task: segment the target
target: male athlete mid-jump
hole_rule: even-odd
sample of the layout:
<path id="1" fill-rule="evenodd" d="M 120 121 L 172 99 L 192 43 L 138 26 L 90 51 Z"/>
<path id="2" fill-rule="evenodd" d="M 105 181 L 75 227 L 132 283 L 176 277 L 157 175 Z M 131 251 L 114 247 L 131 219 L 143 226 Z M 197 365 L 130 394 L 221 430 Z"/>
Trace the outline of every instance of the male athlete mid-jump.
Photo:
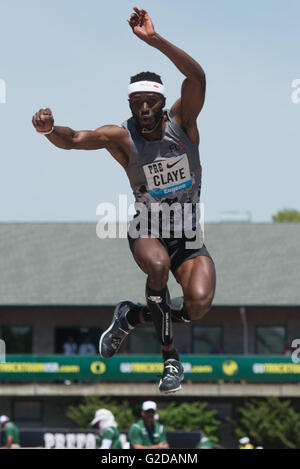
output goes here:
<path id="1" fill-rule="evenodd" d="M 201 168 L 198 149 L 199 137 L 196 120 L 204 104 L 206 82 L 204 72 L 200 65 L 183 51 L 166 40 L 156 32 L 150 17 L 145 10 L 134 8 L 134 12 L 128 21 L 135 35 L 149 45 L 159 50 L 169 58 L 185 77 L 181 90 L 181 96 L 169 110 L 165 110 L 165 90 L 159 75 L 147 71 L 132 77 L 128 90 L 129 101 L 132 117 L 120 126 L 106 125 L 92 131 L 75 131 L 68 127 L 55 126 L 51 109 L 42 109 L 33 116 L 33 124 L 38 132 L 45 135 L 52 144 L 63 149 L 95 150 L 105 148 L 125 169 L 137 202 L 144 204 L 149 214 L 153 213 L 152 206 L 165 203 L 195 206 L 199 202 L 201 183 Z M 116 353 L 125 337 L 140 323 L 153 321 L 162 350 L 164 369 L 159 385 L 160 391 L 165 393 L 174 392 L 180 389 L 183 378 L 183 368 L 177 351 L 174 347 L 172 333 L 172 322 L 188 322 L 201 319 L 210 308 L 215 289 L 215 271 L 214 264 L 204 244 L 194 248 L 187 247 L 185 231 L 179 236 L 174 236 L 174 225 L 173 236 L 132 236 L 130 229 L 128 235 L 129 245 L 136 262 L 147 276 L 146 289 L 147 307 L 124 300 L 116 306 L 111 324 L 100 337 L 99 354 L 104 358 L 110 358 Z M 170 269 L 183 291 L 183 297 L 170 300 L 167 284 Z M 166 223 L 162 217 L 160 229 Z"/>

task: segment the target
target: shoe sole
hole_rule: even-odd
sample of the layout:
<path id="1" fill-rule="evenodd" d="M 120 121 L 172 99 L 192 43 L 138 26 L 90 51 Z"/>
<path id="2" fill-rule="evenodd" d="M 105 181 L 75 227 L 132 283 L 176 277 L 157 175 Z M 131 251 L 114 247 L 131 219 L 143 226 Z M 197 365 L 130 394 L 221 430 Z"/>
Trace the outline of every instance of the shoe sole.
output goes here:
<path id="1" fill-rule="evenodd" d="M 164 394 L 167 394 L 174 393 L 182 389 L 181 385 L 178 385 L 180 386 L 174 389 L 166 390 L 161 390 L 159 389 L 160 392 Z M 159 387 L 161 383 L 161 382 L 160 380 Z"/>
<path id="2" fill-rule="evenodd" d="M 111 324 L 110 325 L 102 334 L 99 341 L 99 353 L 102 358 L 106 359 L 110 358 L 115 354 L 113 354 L 110 356 L 104 356 L 101 352 L 102 342 L 106 334 L 109 333 L 113 326 L 117 316 L 117 307 L 119 310 L 118 305 L 115 309 Z M 126 335 L 128 335 L 129 334 L 124 331 Z M 123 339 L 121 343 L 122 343 L 124 339 Z"/>
<path id="3" fill-rule="evenodd" d="M 176 393 L 176 392 L 181 390 L 183 388 L 180 386 L 177 388 L 172 390 L 164 391 L 159 391 L 163 394 L 172 394 Z"/>

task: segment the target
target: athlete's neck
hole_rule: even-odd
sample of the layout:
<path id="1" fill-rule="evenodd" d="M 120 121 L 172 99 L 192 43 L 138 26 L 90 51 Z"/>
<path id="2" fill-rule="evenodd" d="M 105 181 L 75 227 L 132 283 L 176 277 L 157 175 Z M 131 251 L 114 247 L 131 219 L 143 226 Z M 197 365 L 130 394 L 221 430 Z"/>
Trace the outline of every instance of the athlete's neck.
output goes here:
<path id="1" fill-rule="evenodd" d="M 164 113 L 161 118 L 156 125 L 154 129 L 147 132 L 143 132 L 140 128 L 139 131 L 144 138 L 149 141 L 153 141 L 160 140 L 163 138 L 167 117 Z"/>

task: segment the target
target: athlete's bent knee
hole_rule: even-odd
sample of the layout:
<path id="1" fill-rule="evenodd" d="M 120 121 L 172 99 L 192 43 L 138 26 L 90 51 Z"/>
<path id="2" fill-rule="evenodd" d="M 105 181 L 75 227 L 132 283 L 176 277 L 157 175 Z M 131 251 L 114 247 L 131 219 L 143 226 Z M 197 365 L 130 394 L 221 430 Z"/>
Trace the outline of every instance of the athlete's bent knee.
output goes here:
<path id="1" fill-rule="evenodd" d="M 210 310 L 212 301 L 213 300 L 213 296 L 209 295 L 203 295 L 205 294 L 187 298 L 185 301 L 186 308 L 189 316 L 191 320 L 198 320 L 200 319 Z"/>
<path id="2" fill-rule="evenodd" d="M 166 284 L 168 280 L 169 272 L 170 267 L 168 262 L 167 261 L 158 259 L 160 260 L 152 260 L 147 266 L 147 271 L 149 279 L 156 283 L 162 284 Z"/>

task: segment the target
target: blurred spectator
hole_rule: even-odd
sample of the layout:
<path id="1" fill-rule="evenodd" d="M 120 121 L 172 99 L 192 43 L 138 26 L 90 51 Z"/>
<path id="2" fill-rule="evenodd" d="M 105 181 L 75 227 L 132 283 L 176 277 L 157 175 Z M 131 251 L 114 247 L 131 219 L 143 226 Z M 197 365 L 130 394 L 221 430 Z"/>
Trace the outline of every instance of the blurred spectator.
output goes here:
<path id="1" fill-rule="evenodd" d="M 79 355 L 96 355 L 96 349 L 93 343 L 91 343 L 90 339 L 87 335 L 83 343 L 81 344 L 79 348 Z"/>
<path id="2" fill-rule="evenodd" d="M 285 346 L 282 351 L 282 355 L 289 356 L 291 356 L 294 349 L 293 349 L 291 345 L 291 341 L 290 340 L 286 342 Z"/>
<path id="3" fill-rule="evenodd" d="M 90 425 L 98 424 L 99 432 L 100 438 L 99 436 L 98 445 L 99 443 L 98 449 L 122 449 L 121 442 L 119 436 L 119 431 L 117 427 L 118 425 L 115 420 L 114 416 L 111 411 L 102 408 L 97 410 L 95 414 L 94 418 Z"/>
<path id="4" fill-rule="evenodd" d="M 130 442 L 131 448 L 136 449 L 160 448 L 162 449 L 170 447 L 167 441 L 164 426 L 159 423 L 155 418 L 157 407 L 156 403 L 152 401 L 145 401 L 142 405 L 141 416 L 143 417 L 129 428 L 128 439 Z"/>
<path id="5" fill-rule="evenodd" d="M 250 443 L 250 439 L 246 436 L 244 437 L 240 439 L 239 438 L 239 442 L 240 444 L 239 449 L 254 449 L 254 446 Z"/>
<path id="6" fill-rule="evenodd" d="M 213 349 L 211 350 L 211 354 L 223 354 L 224 352 L 223 348 L 222 348 L 221 344 L 217 343 Z"/>
<path id="7" fill-rule="evenodd" d="M 3 416 L 0 416 L 0 428 L 4 430 L 4 439 L 5 439 L 3 448 L 8 449 L 16 449 L 20 448 L 19 439 L 19 431 L 17 427 L 14 423 L 10 421 L 9 417 L 5 415 L 1 415 Z"/>
<path id="8" fill-rule="evenodd" d="M 211 440 L 207 437 L 206 436 L 203 431 L 200 431 L 200 440 L 196 446 L 195 448 L 198 449 L 224 449 L 224 448 Z"/>
<path id="9" fill-rule="evenodd" d="M 199 442 L 196 446 L 196 449 L 214 449 L 216 448 L 216 444 L 212 441 L 207 438 L 208 437 L 203 436 Z"/>
<path id="10" fill-rule="evenodd" d="M 73 337 L 71 336 L 69 336 L 67 340 L 63 345 L 63 353 L 66 355 L 72 355 L 76 354 L 78 349 L 78 345 L 75 342 Z"/>

